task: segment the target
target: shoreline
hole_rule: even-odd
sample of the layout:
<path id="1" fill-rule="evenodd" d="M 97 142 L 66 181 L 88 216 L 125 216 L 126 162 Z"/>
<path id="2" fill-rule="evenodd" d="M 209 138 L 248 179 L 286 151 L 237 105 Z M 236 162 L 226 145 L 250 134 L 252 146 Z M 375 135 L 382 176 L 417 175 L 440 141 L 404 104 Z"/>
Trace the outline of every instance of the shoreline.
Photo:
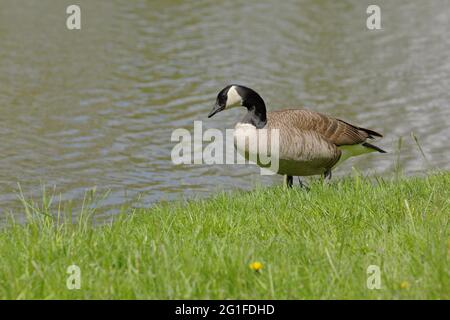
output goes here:
<path id="1" fill-rule="evenodd" d="M 319 181 L 311 182 L 309 193 L 295 187 L 289 191 L 280 186 L 263 187 L 247 192 L 225 192 L 205 199 L 155 204 L 152 208 L 128 209 L 116 216 L 112 222 L 93 226 L 87 209 L 75 224 L 51 211 L 29 211 L 26 224 L 8 222 L 8 227 L 0 229 L 0 284 L 0 299 L 279 299 L 448 299 L 450 295 L 448 261 L 450 251 L 449 224 L 450 172 L 446 171 L 423 177 L 407 177 L 392 180 L 358 176 L 336 180 L 327 185 Z M 80 268 L 81 289 L 68 289 L 67 282 L 69 277 L 68 268 L 74 265 Z M 369 289 L 366 284 L 370 276 L 369 265 L 380 268 L 381 289 Z M 262 269 L 256 272 L 248 267 L 254 261 L 262 262 Z"/>

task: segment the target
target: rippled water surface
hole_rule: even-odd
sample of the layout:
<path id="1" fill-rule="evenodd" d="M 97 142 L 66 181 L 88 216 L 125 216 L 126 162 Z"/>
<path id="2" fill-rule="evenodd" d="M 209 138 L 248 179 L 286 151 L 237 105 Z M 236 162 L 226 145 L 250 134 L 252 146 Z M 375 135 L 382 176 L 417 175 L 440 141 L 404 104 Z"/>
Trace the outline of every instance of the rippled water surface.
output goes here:
<path id="1" fill-rule="evenodd" d="M 262 177 L 254 166 L 206 165 L 174 166 L 170 160 L 172 130 L 179 128 L 193 129 L 193 120 L 204 120 L 204 127 L 231 128 L 246 112 L 240 108 L 206 119 L 218 91 L 228 83 L 242 83 L 258 91 L 272 110 L 288 107 L 305 107 L 337 116 L 353 123 L 384 132 L 385 138 L 377 144 L 391 152 L 385 156 L 374 154 L 350 161 L 335 172 L 336 176 L 350 174 L 352 165 L 363 172 L 388 175 L 395 169 L 398 138 L 404 137 L 400 160 L 407 174 L 417 174 L 431 167 L 449 169 L 450 75 L 450 3 L 446 1 L 377 1 L 382 11 L 382 31 L 369 31 L 366 27 L 366 7 L 374 1 L 211 1 L 81 1 L 82 27 L 81 31 L 68 31 L 65 26 L 66 8 L 72 1 L 50 0 L 0 0 L 0 215 L 18 207 L 17 193 L 19 181 L 26 196 L 39 198 L 44 184 L 62 196 L 65 201 L 82 199 L 85 190 L 95 187 L 101 193 L 110 189 L 110 195 L 100 203 L 105 215 L 140 195 L 139 203 L 146 206 L 157 201 L 204 196 L 219 190 L 250 189 L 256 184 L 280 183 L 280 177 Z M 411 131 L 417 136 L 427 158 L 423 158 L 411 136 Z"/>

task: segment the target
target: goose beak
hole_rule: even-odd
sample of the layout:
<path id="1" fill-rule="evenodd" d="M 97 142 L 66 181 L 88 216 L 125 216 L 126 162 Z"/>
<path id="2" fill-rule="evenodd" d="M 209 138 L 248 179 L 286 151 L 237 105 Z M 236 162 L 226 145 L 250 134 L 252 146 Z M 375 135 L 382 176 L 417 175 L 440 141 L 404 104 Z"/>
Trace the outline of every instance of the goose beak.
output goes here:
<path id="1" fill-rule="evenodd" d="M 225 109 L 225 106 L 221 106 L 217 104 L 216 104 L 208 115 L 208 118 L 210 118 L 216 114 L 217 113 Z"/>

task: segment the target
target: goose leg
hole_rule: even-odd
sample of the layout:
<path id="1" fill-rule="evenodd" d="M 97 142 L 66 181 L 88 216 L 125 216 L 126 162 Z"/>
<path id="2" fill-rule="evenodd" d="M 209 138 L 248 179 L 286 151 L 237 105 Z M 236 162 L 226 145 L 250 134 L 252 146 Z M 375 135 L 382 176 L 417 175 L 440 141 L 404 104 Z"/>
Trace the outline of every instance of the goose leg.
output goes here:
<path id="1" fill-rule="evenodd" d="M 328 169 L 324 174 L 324 181 L 325 179 L 328 183 L 331 180 L 332 176 L 332 174 L 331 169 Z"/>
<path id="2" fill-rule="evenodd" d="M 293 177 L 294 176 L 284 175 L 284 185 L 289 188 L 292 188 L 293 182 Z"/>
<path id="3" fill-rule="evenodd" d="M 306 190 L 309 191 L 309 187 L 299 178 L 301 177 L 298 177 L 299 184 L 301 188 Z"/>

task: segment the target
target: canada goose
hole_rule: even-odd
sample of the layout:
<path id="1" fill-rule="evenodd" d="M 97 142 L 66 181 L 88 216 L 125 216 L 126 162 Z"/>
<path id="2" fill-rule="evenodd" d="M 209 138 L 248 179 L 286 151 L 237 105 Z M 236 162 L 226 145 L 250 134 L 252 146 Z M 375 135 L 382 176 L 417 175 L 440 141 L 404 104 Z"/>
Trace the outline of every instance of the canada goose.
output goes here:
<path id="1" fill-rule="evenodd" d="M 332 169 L 342 162 L 350 157 L 372 152 L 386 153 L 382 149 L 365 141 L 383 136 L 378 132 L 355 126 L 344 121 L 317 112 L 301 109 L 289 109 L 267 112 L 264 101 L 258 93 L 247 87 L 235 84 L 227 86 L 218 93 L 215 106 L 209 114 L 208 119 L 221 111 L 237 106 L 243 106 L 247 108 L 247 113 L 241 122 L 237 123 L 235 127 L 235 136 L 246 130 L 279 129 L 279 165 L 277 173 L 285 176 L 285 183 L 292 188 L 293 176 L 307 176 L 323 174 L 325 178 L 330 179 Z M 239 150 L 242 154 L 246 150 Z"/>

